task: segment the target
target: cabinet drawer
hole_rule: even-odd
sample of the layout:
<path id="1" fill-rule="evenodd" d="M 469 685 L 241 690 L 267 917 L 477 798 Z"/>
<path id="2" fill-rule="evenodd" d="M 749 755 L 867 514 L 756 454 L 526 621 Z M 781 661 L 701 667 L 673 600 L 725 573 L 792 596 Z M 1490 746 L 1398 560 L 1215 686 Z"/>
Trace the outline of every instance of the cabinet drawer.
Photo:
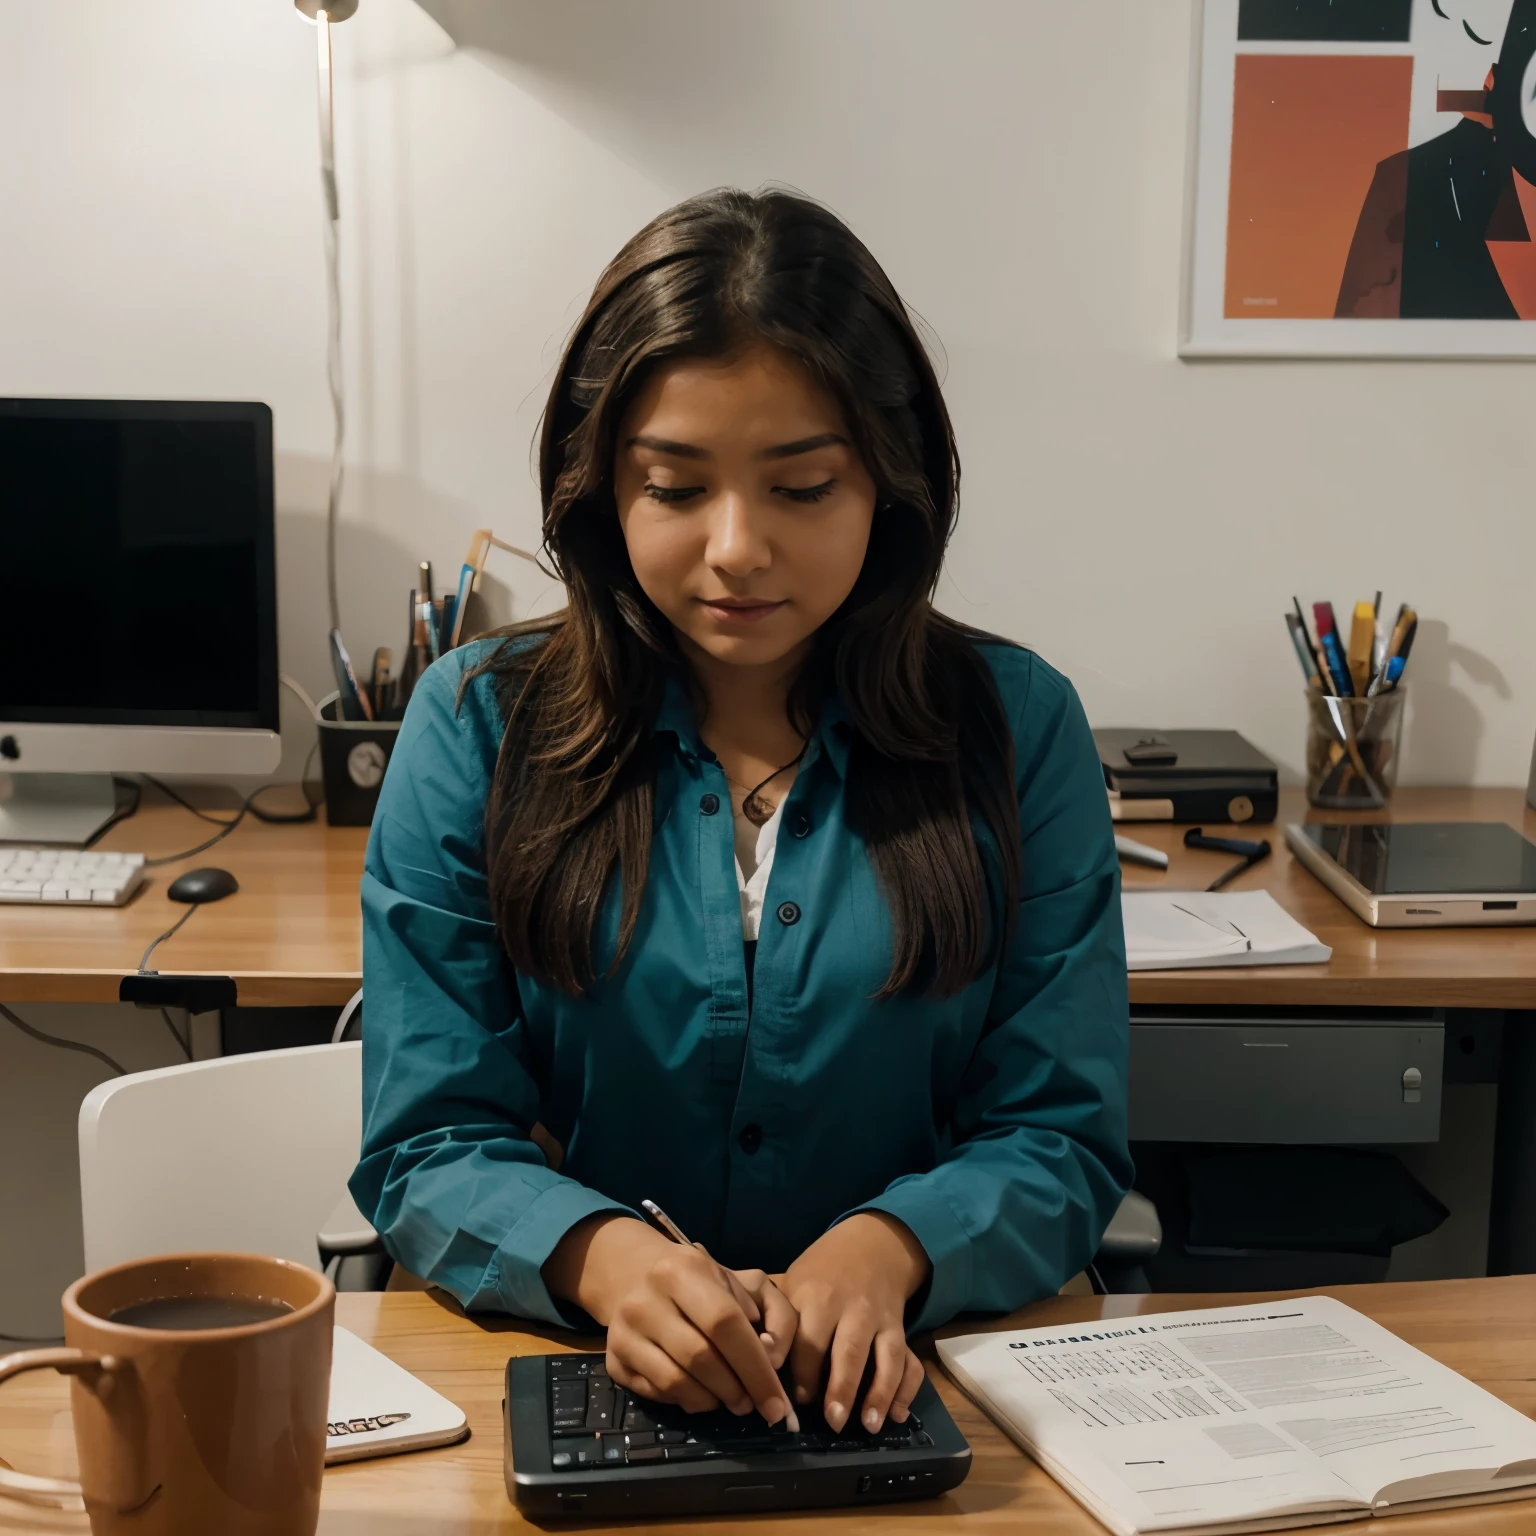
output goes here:
<path id="1" fill-rule="evenodd" d="M 1433 1142 L 1439 1138 L 1444 1025 L 1436 1023 L 1261 1022 L 1159 1019 L 1154 1022 L 1132 1021 L 1130 1036 L 1130 1135 L 1133 1140 L 1287 1144 Z"/>

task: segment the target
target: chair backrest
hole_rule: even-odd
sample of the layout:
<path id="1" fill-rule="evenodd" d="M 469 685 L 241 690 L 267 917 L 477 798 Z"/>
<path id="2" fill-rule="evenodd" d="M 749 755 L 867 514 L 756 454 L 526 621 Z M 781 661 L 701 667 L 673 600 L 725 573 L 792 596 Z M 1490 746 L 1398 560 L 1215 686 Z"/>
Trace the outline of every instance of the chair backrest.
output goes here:
<path id="1" fill-rule="evenodd" d="M 213 1249 L 263 1253 L 319 1267 L 316 1235 L 332 1211 L 357 1160 L 361 1130 L 361 1046 L 352 1042 L 219 1058 L 129 1075 L 102 1083 L 85 1098 L 78 1118 L 85 1262 L 87 1271 L 155 1253 Z"/>

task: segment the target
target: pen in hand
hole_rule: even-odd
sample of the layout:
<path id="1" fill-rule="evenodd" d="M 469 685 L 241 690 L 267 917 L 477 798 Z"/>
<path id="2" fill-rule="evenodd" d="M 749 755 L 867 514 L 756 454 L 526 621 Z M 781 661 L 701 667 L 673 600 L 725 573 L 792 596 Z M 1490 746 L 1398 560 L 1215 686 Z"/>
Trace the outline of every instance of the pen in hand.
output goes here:
<path id="1" fill-rule="evenodd" d="M 684 1247 L 694 1246 L 673 1220 L 653 1201 L 645 1199 L 640 1202 L 643 1213 L 653 1226 L 672 1241 Z M 786 1392 L 787 1413 L 783 1422 L 788 1433 L 800 1434 L 800 1426 L 792 1401 Z M 774 1341 L 771 1333 L 759 1333 L 760 1340 L 770 1347 Z"/>

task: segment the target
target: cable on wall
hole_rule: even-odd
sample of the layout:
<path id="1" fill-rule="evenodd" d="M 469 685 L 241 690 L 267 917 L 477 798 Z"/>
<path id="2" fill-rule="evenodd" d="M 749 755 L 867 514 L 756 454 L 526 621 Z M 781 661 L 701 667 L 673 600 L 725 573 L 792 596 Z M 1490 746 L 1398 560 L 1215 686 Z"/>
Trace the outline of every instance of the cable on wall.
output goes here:
<path id="1" fill-rule="evenodd" d="M 317 25 L 317 70 L 321 175 L 325 214 L 324 233 L 328 304 L 327 377 L 333 413 L 334 429 L 326 521 L 327 597 L 331 629 L 340 629 L 336 549 L 337 524 L 343 477 L 342 453 L 345 423 L 341 339 L 341 309 L 339 267 L 339 208 L 334 159 L 333 83 L 334 79 L 330 32 L 331 23 L 346 20 L 356 11 L 358 0 L 295 0 L 295 7 Z"/>

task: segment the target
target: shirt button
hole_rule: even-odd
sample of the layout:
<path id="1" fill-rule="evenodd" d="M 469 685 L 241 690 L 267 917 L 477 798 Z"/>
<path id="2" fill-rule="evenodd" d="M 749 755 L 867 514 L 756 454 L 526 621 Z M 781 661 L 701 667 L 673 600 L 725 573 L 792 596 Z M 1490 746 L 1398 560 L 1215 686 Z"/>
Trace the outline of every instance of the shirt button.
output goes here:
<path id="1" fill-rule="evenodd" d="M 802 813 L 795 816 L 791 823 L 791 829 L 792 835 L 798 838 L 802 838 L 808 835 L 811 829 L 811 823 L 808 817 Z"/>
<path id="2" fill-rule="evenodd" d="M 777 915 L 780 922 L 786 926 L 791 926 L 799 921 L 801 914 L 801 909 L 793 902 L 785 901 L 777 909 Z"/>
<path id="3" fill-rule="evenodd" d="M 743 1152 L 752 1156 L 761 1146 L 764 1136 L 763 1128 L 754 1122 L 743 1127 L 738 1137 L 738 1142 Z"/>
<path id="4" fill-rule="evenodd" d="M 700 812 L 705 815 L 713 815 L 719 810 L 720 802 L 719 797 L 713 793 L 707 793 L 700 799 Z"/>

